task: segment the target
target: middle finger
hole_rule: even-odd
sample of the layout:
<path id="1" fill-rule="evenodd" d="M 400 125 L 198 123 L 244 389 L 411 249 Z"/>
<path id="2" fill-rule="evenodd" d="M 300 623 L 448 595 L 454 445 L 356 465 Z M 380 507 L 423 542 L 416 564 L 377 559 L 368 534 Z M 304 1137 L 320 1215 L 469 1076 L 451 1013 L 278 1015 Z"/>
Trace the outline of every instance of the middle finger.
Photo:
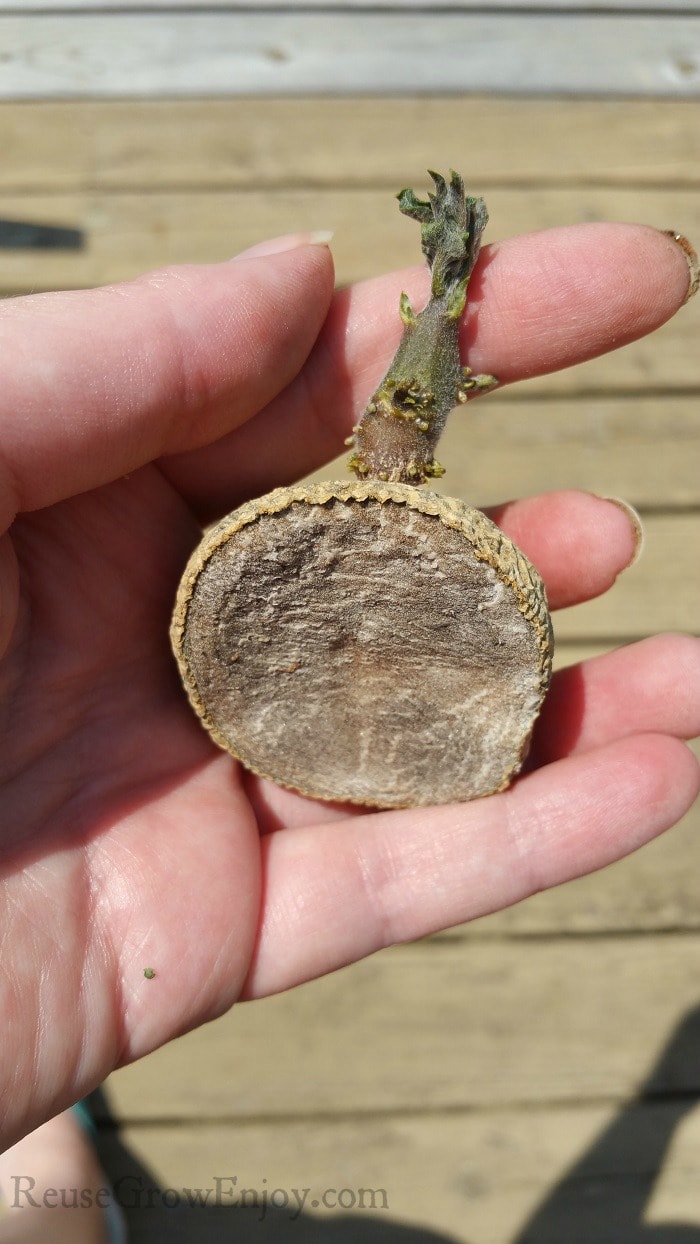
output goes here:
<path id="1" fill-rule="evenodd" d="M 494 372 L 503 384 L 549 372 L 587 360 L 638 338 L 660 326 L 679 309 L 688 291 L 688 265 L 682 250 L 664 234 L 645 226 L 597 223 L 549 230 L 511 239 L 484 249 L 470 284 L 470 297 L 461 327 L 462 352 L 474 371 Z M 249 497 L 300 478 L 337 455 L 348 432 L 386 369 L 403 330 L 398 313 L 399 293 L 405 288 L 417 308 L 426 300 L 430 285 L 427 269 L 410 269 L 339 291 L 314 349 L 297 379 L 253 419 L 211 446 L 162 460 L 162 470 L 206 522 Z"/>

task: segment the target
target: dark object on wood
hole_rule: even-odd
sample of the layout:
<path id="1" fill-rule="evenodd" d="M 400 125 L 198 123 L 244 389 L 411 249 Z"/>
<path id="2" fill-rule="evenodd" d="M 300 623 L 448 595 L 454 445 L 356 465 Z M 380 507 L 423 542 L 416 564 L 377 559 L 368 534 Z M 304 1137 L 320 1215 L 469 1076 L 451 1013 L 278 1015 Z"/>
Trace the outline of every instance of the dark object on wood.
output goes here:
<path id="1" fill-rule="evenodd" d="M 82 230 L 56 225 L 49 225 L 0 219 L 0 249 L 47 249 L 80 250 L 85 248 L 85 235 Z"/>
<path id="2" fill-rule="evenodd" d="M 536 570 L 488 518 L 463 502 L 423 491 L 414 485 L 442 472 L 432 453 L 450 408 L 496 382 L 492 376 L 474 377 L 459 364 L 457 329 L 486 217 L 483 201 L 465 197 L 461 180 L 453 173 L 449 184 L 433 173 L 438 193 L 423 204 L 406 190 L 400 196 L 402 209 L 423 223 L 423 248 L 432 265 L 432 297 L 418 316 L 401 297 L 404 335 L 396 357 L 354 431 L 351 464 L 362 482 L 328 482 L 280 489 L 233 512 L 209 532 L 191 558 L 180 586 L 171 629 L 172 643 L 190 700 L 215 741 L 255 772 L 314 797 L 384 807 L 413 806 L 467 800 L 504 789 L 522 765 L 551 674 L 552 632 L 543 584 Z"/>

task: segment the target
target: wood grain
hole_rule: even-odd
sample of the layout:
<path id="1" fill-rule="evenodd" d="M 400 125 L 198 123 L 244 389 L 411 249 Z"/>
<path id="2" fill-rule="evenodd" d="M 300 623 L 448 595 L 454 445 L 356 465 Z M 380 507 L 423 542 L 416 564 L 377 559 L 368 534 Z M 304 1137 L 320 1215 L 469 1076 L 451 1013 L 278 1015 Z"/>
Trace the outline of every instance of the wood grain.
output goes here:
<path id="1" fill-rule="evenodd" d="M 639 394 L 618 398 L 611 396 L 544 400 L 531 398 L 506 401 L 494 395 L 453 414 L 440 444 L 441 461 L 449 468 L 439 487 L 489 506 L 516 495 L 529 495 L 561 488 L 579 488 L 603 495 L 623 497 L 639 508 L 690 508 L 700 503 L 700 425 L 695 397 L 649 397 Z"/>
<path id="2" fill-rule="evenodd" d="M 0 131 L 4 155 L 0 170 L 0 185 L 5 193 L 68 191 L 188 189 L 339 188 L 383 187 L 390 192 L 424 179 L 426 167 L 462 168 L 478 191 L 487 186 L 641 186 L 676 191 L 700 183 L 700 103 L 692 100 L 617 100 L 521 98 L 469 94 L 449 97 L 357 98 L 295 98 L 91 100 L 89 106 L 68 100 L 0 102 Z M 545 131 L 546 143 L 534 140 Z"/>
<path id="3" fill-rule="evenodd" d="M 0 45 L 4 50 L 0 94 L 4 99 L 277 94 L 405 93 L 408 80 L 414 92 L 580 93 L 696 97 L 700 94 L 697 48 L 700 41 L 700 16 L 670 11 L 661 14 L 563 13 L 555 23 L 547 12 L 442 11 L 439 15 L 412 10 L 349 12 L 277 11 L 273 22 L 265 12 L 204 9 L 198 12 L 166 10 L 138 13 L 138 36 L 129 12 L 70 12 L 0 17 Z"/>

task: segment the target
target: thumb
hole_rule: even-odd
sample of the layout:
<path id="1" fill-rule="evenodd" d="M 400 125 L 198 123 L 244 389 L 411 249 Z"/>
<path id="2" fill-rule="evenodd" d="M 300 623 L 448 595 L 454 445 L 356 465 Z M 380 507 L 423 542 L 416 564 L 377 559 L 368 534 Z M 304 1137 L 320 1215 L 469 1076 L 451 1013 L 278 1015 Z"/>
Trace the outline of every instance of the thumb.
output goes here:
<path id="1" fill-rule="evenodd" d="M 91 290 L 34 295 L 0 304 L 0 357 L 4 360 L 0 377 L 0 531 L 7 529 L 17 512 L 39 508 L 114 479 L 162 455 L 206 445 L 241 424 L 278 394 L 295 376 L 309 354 L 328 311 L 333 289 L 333 266 L 325 235 L 292 235 L 256 247 L 233 262 L 206 266 L 180 266 L 148 274 L 130 282 Z"/>

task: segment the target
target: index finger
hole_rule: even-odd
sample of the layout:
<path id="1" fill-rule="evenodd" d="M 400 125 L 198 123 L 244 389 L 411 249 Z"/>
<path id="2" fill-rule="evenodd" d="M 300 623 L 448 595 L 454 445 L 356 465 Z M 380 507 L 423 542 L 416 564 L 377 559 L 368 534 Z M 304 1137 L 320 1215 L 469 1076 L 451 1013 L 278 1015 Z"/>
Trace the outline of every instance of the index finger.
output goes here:
<path id="1" fill-rule="evenodd" d="M 0 305 L 0 533 L 10 524 L 17 512 L 35 510 L 121 477 L 162 455 L 212 443 L 265 406 L 300 370 L 324 321 L 333 292 L 333 267 L 328 247 L 315 241 L 316 235 L 293 235 L 277 240 L 273 250 L 239 257 L 243 262 L 173 267 L 113 286 L 8 299 Z"/>

